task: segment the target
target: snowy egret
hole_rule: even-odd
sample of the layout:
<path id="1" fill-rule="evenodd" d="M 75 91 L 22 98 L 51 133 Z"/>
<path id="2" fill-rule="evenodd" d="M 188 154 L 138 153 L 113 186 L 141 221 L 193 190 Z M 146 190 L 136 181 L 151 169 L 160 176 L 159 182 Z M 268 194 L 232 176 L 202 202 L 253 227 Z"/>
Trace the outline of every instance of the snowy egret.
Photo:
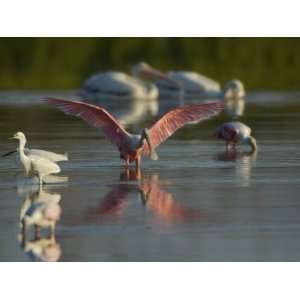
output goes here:
<path id="1" fill-rule="evenodd" d="M 26 176 L 37 176 L 39 180 L 39 184 L 42 185 L 43 183 L 43 178 L 48 175 L 52 174 L 56 174 L 61 171 L 60 167 L 52 160 L 47 157 L 53 155 L 52 159 L 56 159 L 54 158 L 57 154 L 52 153 L 45 151 L 39 150 L 35 150 L 40 153 L 42 152 L 48 154 L 44 157 L 42 157 L 29 151 L 26 155 L 25 150 L 26 138 L 23 132 L 17 132 L 14 136 L 9 139 L 14 139 L 19 140 L 19 146 L 18 151 L 20 160 L 25 170 Z"/>

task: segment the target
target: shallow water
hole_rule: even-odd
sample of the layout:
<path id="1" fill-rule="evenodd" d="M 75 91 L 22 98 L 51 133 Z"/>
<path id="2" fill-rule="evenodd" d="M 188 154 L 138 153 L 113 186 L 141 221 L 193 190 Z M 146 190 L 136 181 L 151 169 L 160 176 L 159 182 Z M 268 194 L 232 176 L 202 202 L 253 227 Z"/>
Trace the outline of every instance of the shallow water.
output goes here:
<path id="1" fill-rule="evenodd" d="M 185 128 L 179 131 L 158 149 L 160 160 L 156 161 L 144 160 L 141 175 L 132 170 L 128 173 L 121 165 L 117 151 L 98 132 L 74 117 L 66 116 L 60 112 L 40 102 L 40 98 L 51 95 L 72 98 L 76 97 L 75 92 L 12 92 L 0 93 L 0 128 L 1 154 L 14 149 L 15 143 L 6 139 L 20 129 L 28 135 L 29 147 L 69 153 L 70 161 L 61 164 L 63 171 L 60 176 L 68 176 L 68 183 L 47 184 L 40 193 L 35 185 L 31 185 L 23 178 L 13 159 L 0 159 L 0 261 L 26 261 L 50 258 L 62 261 L 286 261 L 300 260 L 300 135 L 300 93 L 253 92 L 248 95 L 246 111 L 242 121 L 252 127 L 260 148 L 256 155 L 249 155 L 247 147 L 241 147 L 238 155 L 225 155 L 223 143 L 211 137 L 215 128 L 227 119 L 222 115 L 198 125 Z M 61 197 L 62 216 L 57 225 L 55 240 L 46 244 L 47 232 L 41 232 L 45 242 L 38 239 L 34 240 L 32 231 L 22 240 L 19 219 L 20 213 L 29 198 Z M 124 119 L 133 132 L 150 123 L 153 118 L 149 110 L 133 112 L 135 104 L 121 103 L 115 104 L 103 103 L 117 116 Z M 158 109 L 160 113 L 174 106 L 174 102 L 165 100 L 152 110 Z"/>

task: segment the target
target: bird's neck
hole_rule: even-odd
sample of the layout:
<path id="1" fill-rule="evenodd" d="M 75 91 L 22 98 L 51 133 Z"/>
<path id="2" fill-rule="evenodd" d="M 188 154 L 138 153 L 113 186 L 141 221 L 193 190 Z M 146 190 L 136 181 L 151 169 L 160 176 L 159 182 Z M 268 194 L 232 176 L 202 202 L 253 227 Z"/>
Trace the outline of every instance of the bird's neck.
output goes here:
<path id="1" fill-rule="evenodd" d="M 152 83 L 148 83 L 146 87 L 147 87 L 148 93 L 148 98 L 150 99 L 154 99 L 158 98 L 159 94 L 159 91 L 157 87 Z"/>
<path id="2" fill-rule="evenodd" d="M 22 151 L 24 154 L 25 143 L 26 145 L 26 139 L 20 139 L 19 142 L 19 147 L 20 153 Z"/>
<path id="3" fill-rule="evenodd" d="M 24 150 L 26 142 L 26 140 L 24 139 L 20 139 L 19 144 L 19 153 L 21 162 L 23 165 L 27 174 L 28 174 L 29 170 L 28 163 L 28 158 L 25 154 Z"/>

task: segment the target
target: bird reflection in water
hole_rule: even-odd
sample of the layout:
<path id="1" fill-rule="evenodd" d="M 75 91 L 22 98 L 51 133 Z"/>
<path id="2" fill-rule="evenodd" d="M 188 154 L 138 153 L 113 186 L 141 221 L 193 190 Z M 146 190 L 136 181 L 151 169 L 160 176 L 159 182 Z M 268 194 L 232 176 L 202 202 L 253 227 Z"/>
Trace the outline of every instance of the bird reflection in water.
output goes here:
<path id="1" fill-rule="evenodd" d="M 187 206 L 175 200 L 172 194 L 164 189 L 163 184 L 160 180 L 158 174 L 154 175 L 150 175 L 149 177 L 144 177 L 140 189 L 141 194 L 143 202 L 159 219 L 167 223 L 182 222 L 202 219 L 204 217 L 207 215 L 205 211 L 201 209 L 195 209 Z"/>
<path id="2" fill-rule="evenodd" d="M 159 104 L 157 100 L 156 99 L 150 100 L 134 99 L 129 102 L 129 105 L 125 112 L 119 115 L 117 114 L 118 118 L 123 126 L 136 125 L 153 118 L 158 115 L 159 109 Z"/>
<path id="3" fill-rule="evenodd" d="M 224 101 L 225 107 L 224 105 L 224 110 L 228 116 L 232 119 L 238 119 L 238 118 L 243 116 L 244 115 L 245 107 L 245 99 L 243 98 L 237 98 L 232 97 L 228 98 L 225 98 Z"/>
<path id="4" fill-rule="evenodd" d="M 225 162 L 235 162 L 235 175 L 238 185 L 246 187 L 246 186 L 250 186 L 251 182 L 251 173 L 252 169 L 255 164 L 257 157 L 257 151 L 241 152 L 239 152 L 235 150 L 230 150 L 232 151 L 226 151 L 218 154 L 217 159 L 217 160 Z"/>
<path id="5" fill-rule="evenodd" d="M 128 168 L 120 174 L 120 182 L 112 186 L 110 190 L 103 198 L 98 206 L 90 209 L 89 212 L 89 220 L 98 221 L 102 221 L 109 217 L 120 218 L 124 213 L 128 204 L 128 197 L 129 193 L 134 193 L 138 195 L 141 201 L 141 204 L 156 216 L 161 221 L 168 223 L 181 222 L 201 219 L 206 216 L 206 212 L 204 210 L 188 207 L 176 201 L 171 193 L 166 191 L 163 186 L 164 185 L 157 174 L 152 175 L 142 176 L 140 171 Z"/>
<path id="6" fill-rule="evenodd" d="M 35 261 L 57 261 L 60 257 L 62 252 L 60 245 L 56 242 L 55 233 L 55 227 L 61 216 L 61 207 L 59 203 L 61 198 L 61 195 L 57 193 L 51 193 L 39 187 L 37 190 L 28 190 L 20 209 L 20 229 L 19 239 L 21 246 L 31 259 Z M 48 234 L 45 233 L 43 237 L 43 231 L 48 230 Z"/>

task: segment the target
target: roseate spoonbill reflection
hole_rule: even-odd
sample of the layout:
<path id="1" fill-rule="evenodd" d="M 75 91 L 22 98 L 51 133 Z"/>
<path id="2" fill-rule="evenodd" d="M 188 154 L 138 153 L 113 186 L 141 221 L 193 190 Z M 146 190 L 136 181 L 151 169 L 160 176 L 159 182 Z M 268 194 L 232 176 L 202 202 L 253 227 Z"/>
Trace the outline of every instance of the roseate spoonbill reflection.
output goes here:
<path id="1" fill-rule="evenodd" d="M 9 139 L 15 139 L 19 140 L 19 147 L 17 150 L 21 163 L 25 170 L 26 176 L 37 176 L 39 180 L 39 184 L 42 185 L 43 183 L 43 178 L 48 175 L 52 174 L 56 174 L 61 171 L 60 167 L 54 162 L 57 161 L 66 160 L 67 158 L 65 156 L 50 152 L 41 150 L 29 150 L 25 151 L 26 138 L 23 132 L 17 132 L 14 136 Z"/>
<path id="2" fill-rule="evenodd" d="M 178 88 L 178 83 L 164 74 L 153 68 L 145 62 L 141 62 L 132 67 L 132 71 L 133 77 L 121 72 L 114 71 L 100 72 L 87 79 L 83 84 L 80 94 L 83 99 L 87 99 L 91 101 L 110 100 L 126 100 L 135 98 L 138 99 L 157 99 L 159 95 L 158 88 L 153 84 L 142 81 L 142 79 L 147 79 L 151 80 L 156 79 L 161 79 Z"/>
<path id="3" fill-rule="evenodd" d="M 47 98 L 46 101 L 64 112 L 64 113 L 76 116 L 82 119 L 90 125 L 100 129 L 104 132 L 105 136 L 110 140 L 112 144 L 116 145 L 120 153 L 120 158 L 124 160 L 128 167 L 130 163 L 135 162 L 136 168 L 140 167 L 141 158 L 142 154 L 150 156 L 153 161 L 158 159 L 155 149 L 178 129 L 185 125 L 202 121 L 216 115 L 223 110 L 224 104 L 218 101 L 204 104 L 196 104 L 173 109 L 164 115 L 149 129 L 143 129 L 141 134 L 132 134 L 126 131 L 118 121 L 102 107 L 78 101 L 71 101 L 52 98 Z"/>
<path id="4" fill-rule="evenodd" d="M 89 220 L 96 220 L 94 219 L 102 220 L 109 217 L 120 218 L 126 208 L 128 203 L 127 198 L 129 193 L 138 191 L 138 183 L 135 184 L 134 181 L 137 181 L 141 179 L 141 174 L 140 170 L 130 169 L 129 168 L 121 172 L 120 175 L 119 183 L 111 185 L 109 190 L 101 200 L 98 206 L 93 208 L 89 209 Z"/>
<path id="5" fill-rule="evenodd" d="M 152 175 L 149 177 L 144 177 L 140 186 L 140 190 L 143 202 L 153 213 L 161 219 L 168 223 L 180 222 L 185 221 L 197 220 L 207 216 L 206 212 L 201 209 L 196 209 L 188 207 L 181 203 L 175 200 L 173 196 L 170 192 L 165 191 L 161 182 L 158 175 Z"/>
<path id="6" fill-rule="evenodd" d="M 172 223 L 180 221 L 185 221 L 198 219 L 206 216 L 205 210 L 194 209 L 178 202 L 173 198 L 172 194 L 164 190 L 163 185 L 157 174 L 146 176 L 141 175 L 140 171 L 132 169 L 127 169 L 120 174 L 120 180 L 118 184 L 114 184 L 101 200 L 98 206 L 89 209 L 88 214 L 88 220 L 93 222 L 98 221 L 103 221 L 108 217 L 120 218 L 125 212 L 128 202 L 129 194 L 139 194 L 141 201 L 141 203 L 158 217 L 168 223 Z"/>
<path id="7" fill-rule="evenodd" d="M 251 146 L 252 151 L 256 151 L 257 149 L 257 145 L 256 140 L 255 138 L 251 136 L 251 129 L 247 126 L 244 124 L 240 122 L 227 122 L 218 128 L 215 134 L 217 138 L 225 140 L 226 144 L 226 149 L 227 151 L 232 150 L 230 149 L 235 150 L 238 143 L 245 144 L 247 144 Z"/>

